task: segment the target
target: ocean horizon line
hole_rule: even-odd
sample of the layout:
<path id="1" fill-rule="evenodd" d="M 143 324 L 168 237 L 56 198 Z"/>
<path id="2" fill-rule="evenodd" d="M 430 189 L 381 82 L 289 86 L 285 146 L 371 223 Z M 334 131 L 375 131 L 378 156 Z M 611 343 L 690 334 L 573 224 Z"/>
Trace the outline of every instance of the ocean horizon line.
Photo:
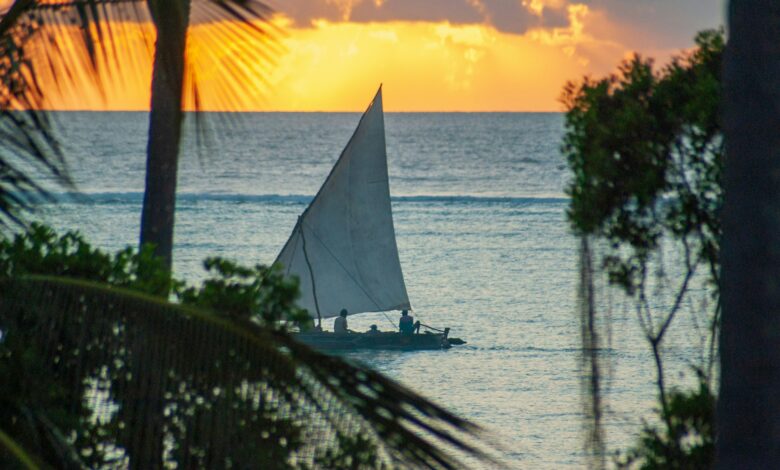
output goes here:
<path id="1" fill-rule="evenodd" d="M 417 195 L 405 195 L 391 196 L 391 201 L 398 202 L 418 203 L 433 202 L 460 204 L 515 204 L 519 205 L 533 203 L 566 203 L 570 199 L 564 195 L 537 195 L 515 196 L 485 195 L 473 195 L 419 194 Z M 239 203 L 257 202 L 266 203 L 293 204 L 309 204 L 315 195 L 291 194 L 251 194 L 229 193 L 189 192 L 177 193 L 177 201 L 187 202 L 208 201 L 233 201 Z M 130 191 L 124 192 L 94 192 L 90 193 L 72 192 L 50 193 L 53 204 L 65 202 L 86 203 L 114 203 L 118 202 L 135 203 L 142 203 L 144 193 L 140 191 Z"/>
<path id="2" fill-rule="evenodd" d="M 185 110 L 184 114 L 193 114 L 197 113 L 218 115 L 221 114 L 238 115 L 247 114 L 362 114 L 365 110 L 237 110 L 233 111 L 221 110 L 204 110 L 200 111 L 190 110 Z M 394 110 L 392 111 L 384 110 L 384 114 L 559 114 L 563 115 L 566 111 L 540 110 Z M 126 109 L 104 110 L 78 109 L 43 109 L 38 111 L 49 113 L 114 113 L 119 114 L 123 113 L 144 114 L 148 114 L 149 110 Z M 19 110 L 21 113 L 25 110 Z"/>

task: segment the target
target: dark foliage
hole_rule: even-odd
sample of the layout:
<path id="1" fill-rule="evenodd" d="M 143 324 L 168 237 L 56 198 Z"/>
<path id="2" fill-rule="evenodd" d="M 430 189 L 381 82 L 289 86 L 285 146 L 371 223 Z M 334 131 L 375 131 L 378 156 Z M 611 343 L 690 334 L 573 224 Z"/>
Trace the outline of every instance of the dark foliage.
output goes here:
<path id="1" fill-rule="evenodd" d="M 0 242 L 0 401 L 0 428 L 35 458 L 56 468 L 158 467 L 163 463 L 192 468 L 380 468 L 387 467 L 454 468 L 460 464 L 449 449 L 484 456 L 469 440 L 479 429 L 380 374 L 337 357 L 323 355 L 296 342 L 275 321 L 296 319 L 300 311 L 294 307 L 296 284 L 263 267 L 246 268 L 215 258 L 205 263 L 218 273 L 200 289 L 179 287 L 187 301 L 207 309 L 178 305 L 138 291 L 157 292 L 137 283 L 139 266 L 159 270 L 159 260 L 148 260 L 128 248 L 112 256 L 93 248 L 76 232 L 58 236 L 46 227 L 34 225 L 28 233 Z M 0 464 L 9 465 L 19 459 L 0 451 Z M 66 274 L 71 278 L 39 276 L 46 273 Z M 219 311 L 221 301 L 232 307 L 228 313 Z M 263 314 L 252 314 L 256 305 Z M 98 284 L 75 278 L 104 282 Z"/>
<path id="2" fill-rule="evenodd" d="M 182 284 L 171 279 L 162 261 L 154 257 L 150 247 L 145 247 L 139 252 L 129 246 L 112 255 L 91 246 L 79 232 L 70 231 L 60 236 L 49 227 L 33 222 L 26 232 L 16 234 L 11 238 L 0 238 L 0 278 L 12 278 L 33 274 L 61 276 L 106 283 L 154 295 L 165 295 L 170 291 L 172 286 Z"/>
<path id="3" fill-rule="evenodd" d="M 280 321 L 291 322 L 288 324 L 306 326 L 311 324 L 311 319 L 306 311 L 296 307 L 294 302 L 298 295 L 298 284 L 297 279 L 284 278 L 280 269 L 258 265 L 251 268 L 241 266 L 231 261 L 220 258 L 209 258 L 204 261 L 204 268 L 212 274 L 201 286 L 184 288 L 180 285 L 176 290 L 176 295 L 183 304 L 198 306 L 222 315 L 227 315 L 234 318 L 255 319 L 266 325 L 279 325 Z"/>
<path id="4" fill-rule="evenodd" d="M 609 242 L 611 249 L 601 262 L 612 282 L 620 285 L 630 294 L 634 294 L 642 280 L 648 256 L 658 248 L 661 237 L 667 235 L 680 240 L 694 234 L 698 241 L 698 255 L 712 266 L 712 276 L 716 276 L 721 229 L 719 211 L 722 205 L 723 145 L 720 118 L 721 87 L 720 74 L 724 44 L 723 32 L 707 31 L 696 36 L 696 50 L 691 54 L 675 60 L 658 74 L 653 71 L 652 61 L 637 57 L 620 65 L 618 74 L 596 81 L 587 78 L 580 84 L 568 83 L 562 98 L 568 110 L 563 150 L 573 174 L 573 179 L 567 190 L 571 198 L 568 216 L 576 233 L 603 238 Z"/>
<path id="5" fill-rule="evenodd" d="M 610 334 L 610 316 L 597 310 L 595 281 L 603 276 L 609 285 L 618 287 L 633 302 L 640 327 L 653 354 L 660 408 L 665 435 L 646 427 L 644 432 L 646 449 L 633 452 L 633 461 L 654 462 L 654 451 L 664 451 L 665 465 L 683 469 L 686 456 L 675 421 L 681 392 L 667 390 L 662 344 L 674 320 L 690 295 L 691 284 L 700 267 L 704 266 L 714 305 L 699 313 L 707 324 L 707 351 L 697 368 L 705 373 L 703 383 L 711 385 L 720 309 L 719 266 L 724 153 L 721 120 L 721 66 L 724 50 L 723 31 L 706 31 L 696 35 L 696 48 L 655 72 L 652 61 L 636 56 L 620 65 L 618 73 L 597 81 L 586 77 L 580 84 L 568 83 L 561 99 L 567 107 L 566 132 L 562 149 L 573 175 L 567 191 L 571 198 L 567 215 L 575 233 L 581 237 L 581 283 L 580 294 L 585 400 L 585 410 L 591 419 L 588 445 L 596 458 L 596 466 L 603 466 L 605 451 L 601 426 L 603 400 L 601 394 L 604 367 L 599 353 Z M 671 247 L 679 265 L 668 271 L 663 267 L 664 251 Z M 708 435 L 709 429 L 697 429 L 699 435 Z"/>
<path id="6" fill-rule="evenodd" d="M 657 410 L 661 422 L 672 422 L 671 428 L 645 424 L 642 429 L 638 444 L 623 455 L 618 457 L 615 462 L 618 468 L 625 469 L 635 468 L 643 470 L 698 470 L 712 468 L 715 460 L 715 421 L 714 417 L 715 399 L 710 390 L 710 386 L 705 381 L 700 381 L 698 389 L 690 391 L 673 390 L 668 394 L 669 405 L 667 411 Z"/>

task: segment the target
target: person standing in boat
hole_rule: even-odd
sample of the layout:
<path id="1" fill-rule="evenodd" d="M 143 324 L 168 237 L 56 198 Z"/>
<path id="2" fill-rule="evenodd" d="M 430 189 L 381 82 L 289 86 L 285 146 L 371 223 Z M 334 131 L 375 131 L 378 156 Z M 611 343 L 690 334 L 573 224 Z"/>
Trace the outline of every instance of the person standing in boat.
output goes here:
<path id="1" fill-rule="evenodd" d="M 334 333 L 339 334 L 346 334 L 350 331 L 348 330 L 347 317 L 347 310 L 343 308 L 340 312 L 340 316 L 335 319 L 334 324 Z"/>
<path id="2" fill-rule="evenodd" d="M 399 327 L 400 333 L 405 334 L 412 334 L 416 332 L 419 334 L 420 322 L 414 322 L 413 316 L 408 315 L 408 310 L 402 310 L 401 315 L 399 322 Z"/>

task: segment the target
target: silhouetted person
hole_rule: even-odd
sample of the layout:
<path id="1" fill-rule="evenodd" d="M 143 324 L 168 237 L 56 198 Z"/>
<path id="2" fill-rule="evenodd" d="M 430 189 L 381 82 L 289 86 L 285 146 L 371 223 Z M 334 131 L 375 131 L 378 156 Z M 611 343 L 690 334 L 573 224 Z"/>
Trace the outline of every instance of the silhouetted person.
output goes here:
<path id="1" fill-rule="evenodd" d="M 419 331 L 420 325 L 419 321 L 415 323 L 413 317 L 409 315 L 407 310 L 402 310 L 401 315 L 399 322 L 399 327 L 400 333 L 405 334 L 412 334 Z"/>
<path id="2" fill-rule="evenodd" d="M 339 334 L 344 334 L 348 333 L 347 314 L 347 310 L 343 308 L 340 312 L 340 316 L 335 319 L 334 324 L 334 333 Z"/>
<path id="3" fill-rule="evenodd" d="M 367 334 L 372 335 L 376 335 L 380 334 L 380 332 L 376 324 L 372 324 L 370 327 L 370 329 L 367 333 Z"/>

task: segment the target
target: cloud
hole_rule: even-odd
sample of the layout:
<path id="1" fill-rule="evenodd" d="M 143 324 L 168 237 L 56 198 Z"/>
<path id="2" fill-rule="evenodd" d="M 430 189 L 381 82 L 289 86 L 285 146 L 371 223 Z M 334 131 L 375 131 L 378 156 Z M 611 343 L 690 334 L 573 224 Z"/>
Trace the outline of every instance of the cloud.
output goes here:
<path id="1" fill-rule="evenodd" d="M 456 54 L 449 48 L 447 58 L 461 64 L 444 74 L 452 78 L 449 82 L 464 87 L 470 87 L 477 72 L 476 64 L 490 57 L 491 46 L 482 44 L 489 30 L 501 36 L 502 44 L 509 46 L 513 40 L 516 48 L 533 47 L 549 52 L 555 50 L 572 63 L 573 80 L 582 74 L 602 75 L 615 69 L 620 60 L 635 52 L 657 59 L 658 64 L 666 63 L 671 57 L 692 46 L 695 33 L 700 30 L 720 26 L 723 22 L 725 0 L 387 0 L 270 0 L 279 2 L 278 9 L 296 35 L 306 31 L 356 26 L 369 27 L 378 32 L 371 37 L 389 44 L 401 44 L 405 40 L 398 31 L 399 25 L 434 26 L 440 40 L 454 45 L 461 44 L 465 49 Z M 528 68 L 537 68 L 537 64 L 525 62 Z M 349 49 L 341 53 L 351 57 Z M 525 52 L 526 57 L 536 57 Z"/>
<path id="2" fill-rule="evenodd" d="M 281 36 L 283 52 L 266 81 L 247 85 L 241 110 L 361 110 L 379 82 L 386 85 L 387 110 L 561 110 L 557 98 L 564 83 L 586 75 L 600 77 L 614 71 L 617 64 L 633 50 L 657 59 L 659 64 L 685 48 L 690 48 L 695 31 L 722 24 L 723 0 L 456 0 L 277 0 L 276 25 L 288 33 Z M 103 104 L 96 91 L 69 92 L 68 100 L 51 106 L 69 109 L 147 109 L 151 63 L 150 54 L 139 77 L 115 72 L 126 81 L 107 91 L 112 101 Z M 203 81 L 201 102 L 213 110 L 237 109 L 232 101 L 227 104 L 217 80 L 220 63 L 203 62 L 197 72 Z M 234 37 L 234 43 L 224 49 L 224 55 L 255 48 L 257 44 L 241 44 L 242 38 Z M 207 32 L 218 24 L 199 25 Z"/>
<path id="3" fill-rule="evenodd" d="M 326 20 L 332 22 L 372 23 L 379 22 L 447 22 L 458 25 L 469 24 L 477 24 L 490 25 L 502 32 L 521 34 L 533 27 L 542 25 L 547 19 L 554 22 L 562 18 L 551 15 L 537 15 L 521 0 L 332 0 L 279 0 L 274 6 L 282 13 L 291 18 L 295 26 L 302 27 L 311 26 L 316 20 Z"/>
<path id="4" fill-rule="evenodd" d="M 726 0 L 685 0 L 671 1 L 649 0 L 580 0 L 594 10 L 604 12 L 619 34 L 632 49 L 639 50 L 649 47 L 658 49 L 667 48 L 678 48 L 690 46 L 695 33 L 701 30 L 723 26 Z"/>
<path id="5" fill-rule="evenodd" d="M 542 44 L 530 36 L 499 32 L 495 28 L 480 24 L 454 24 L 450 22 L 411 22 L 407 21 L 363 23 L 319 20 L 312 27 L 299 29 L 285 40 L 289 54 L 282 57 L 271 80 L 274 92 L 268 95 L 265 109 L 284 110 L 361 110 L 380 82 L 385 88 L 385 109 L 389 111 L 508 111 L 512 110 L 551 111 L 561 110 L 557 98 L 567 79 L 577 77 L 592 70 L 573 56 L 567 55 L 559 43 Z M 609 68 L 596 71 L 604 74 L 619 57 L 621 50 L 610 54 Z"/>
<path id="6" fill-rule="evenodd" d="M 533 30 L 546 29 L 550 31 L 573 28 L 571 9 L 585 7 L 599 23 L 584 28 L 605 41 L 622 42 L 629 50 L 654 52 L 676 50 L 690 46 L 693 36 L 701 29 L 717 27 L 723 24 L 723 16 L 726 0 L 681 0 L 673 1 L 651 0 L 383 0 L 273 0 L 278 11 L 292 20 L 294 27 L 310 27 L 317 21 L 364 23 L 393 22 L 446 22 L 456 25 L 478 24 L 493 27 L 499 32 L 521 35 Z"/>

